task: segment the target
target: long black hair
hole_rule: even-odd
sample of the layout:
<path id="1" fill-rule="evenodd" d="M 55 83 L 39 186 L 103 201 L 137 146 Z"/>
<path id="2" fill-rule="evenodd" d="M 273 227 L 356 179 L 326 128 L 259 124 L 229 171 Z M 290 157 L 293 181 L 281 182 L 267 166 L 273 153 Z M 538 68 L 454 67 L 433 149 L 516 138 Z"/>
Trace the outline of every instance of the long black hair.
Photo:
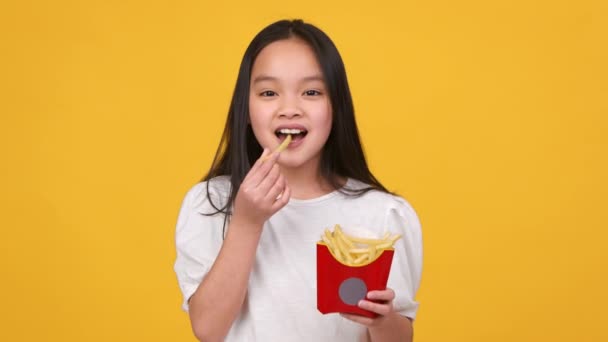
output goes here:
<path id="1" fill-rule="evenodd" d="M 332 40 L 320 29 L 299 19 L 278 21 L 266 27 L 255 36 L 246 50 L 241 63 L 237 80 L 222 137 L 209 172 L 201 180 L 207 182 L 207 195 L 216 212 L 207 215 L 225 213 L 224 228 L 239 187 L 252 165 L 264 150 L 256 139 L 249 123 L 249 99 L 251 71 L 256 58 L 263 48 L 276 41 L 292 38 L 298 38 L 306 42 L 313 50 L 321 68 L 330 99 L 332 110 L 332 127 L 327 141 L 323 148 L 320 164 L 321 175 L 336 189 L 349 196 L 357 196 L 374 189 L 389 193 L 386 188 L 376 179 L 369 169 L 363 152 L 355 119 L 353 103 L 342 58 Z M 226 203 L 217 205 L 210 199 L 209 184 L 216 176 L 229 176 L 231 184 L 230 194 Z M 340 182 L 340 178 L 351 178 L 366 183 L 368 187 L 361 189 L 351 189 L 344 187 Z"/>

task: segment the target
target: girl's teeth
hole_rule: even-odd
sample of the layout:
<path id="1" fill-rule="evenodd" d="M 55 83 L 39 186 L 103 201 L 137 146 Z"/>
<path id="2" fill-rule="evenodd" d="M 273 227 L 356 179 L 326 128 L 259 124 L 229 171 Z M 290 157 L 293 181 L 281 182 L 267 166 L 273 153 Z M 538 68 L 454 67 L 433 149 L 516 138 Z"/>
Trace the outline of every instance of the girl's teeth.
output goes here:
<path id="1" fill-rule="evenodd" d="M 302 131 L 298 129 L 282 129 L 278 131 L 283 134 L 298 134 L 302 133 Z"/>

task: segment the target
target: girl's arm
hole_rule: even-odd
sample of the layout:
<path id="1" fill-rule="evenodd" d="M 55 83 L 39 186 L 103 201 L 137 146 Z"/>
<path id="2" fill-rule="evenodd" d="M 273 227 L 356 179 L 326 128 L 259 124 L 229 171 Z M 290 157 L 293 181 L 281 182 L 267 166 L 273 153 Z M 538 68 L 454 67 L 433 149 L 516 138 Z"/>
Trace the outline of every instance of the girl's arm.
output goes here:
<path id="1" fill-rule="evenodd" d="M 195 335 L 200 341 L 223 341 L 235 319 L 240 311 L 247 292 L 249 277 L 255 258 L 257 246 L 261 235 L 264 222 L 287 203 L 290 196 L 290 192 L 276 162 L 279 153 L 274 153 L 271 159 L 264 162 L 258 160 L 244 179 L 235 199 L 233 215 L 228 228 L 227 236 L 213 265 L 189 301 L 189 311 L 192 328 Z M 268 153 L 265 149 L 262 158 Z M 282 193 L 281 198 L 277 198 Z"/>
<path id="2" fill-rule="evenodd" d="M 261 230 L 260 226 L 250 225 L 245 222 L 237 222 L 233 220 L 229 226 L 228 233 L 216 260 L 209 272 L 205 277 L 189 301 L 189 311 L 192 328 L 195 336 L 201 341 L 222 341 L 225 337 L 233 322 L 240 310 L 247 290 L 249 276 L 255 256 Z"/>

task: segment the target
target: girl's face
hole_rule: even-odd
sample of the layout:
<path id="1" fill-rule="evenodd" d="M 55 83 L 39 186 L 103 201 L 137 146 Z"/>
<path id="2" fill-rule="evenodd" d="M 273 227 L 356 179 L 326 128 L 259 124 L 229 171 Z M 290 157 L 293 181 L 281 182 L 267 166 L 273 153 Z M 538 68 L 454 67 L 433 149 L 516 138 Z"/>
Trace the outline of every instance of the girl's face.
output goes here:
<path id="1" fill-rule="evenodd" d="M 279 162 L 283 167 L 294 168 L 304 166 L 318 166 L 322 149 L 330 133 L 332 122 L 332 109 L 321 69 L 312 50 L 303 40 L 291 38 L 274 42 L 265 47 L 257 56 L 252 69 L 249 99 L 250 121 L 257 140 L 263 148 L 275 149 L 285 139 L 288 133 L 292 133 L 292 142 L 281 154 Z"/>

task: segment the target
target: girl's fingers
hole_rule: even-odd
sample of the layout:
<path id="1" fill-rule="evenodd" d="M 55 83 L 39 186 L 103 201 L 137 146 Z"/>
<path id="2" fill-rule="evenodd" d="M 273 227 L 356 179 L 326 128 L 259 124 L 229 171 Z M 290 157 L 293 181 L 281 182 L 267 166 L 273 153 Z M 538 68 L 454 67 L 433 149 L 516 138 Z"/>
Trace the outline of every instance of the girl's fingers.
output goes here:
<path id="1" fill-rule="evenodd" d="M 274 153 L 270 154 L 271 158 L 265 161 L 260 163 L 255 170 L 251 170 L 249 173 L 251 174 L 250 184 L 254 187 L 258 187 L 260 184 L 266 177 L 274 165 L 275 165 L 278 158 L 278 153 L 272 152 Z"/>
<path id="2" fill-rule="evenodd" d="M 291 191 L 288 185 L 285 185 L 285 186 L 280 198 L 279 198 L 273 203 L 272 207 L 272 211 L 275 212 L 277 211 L 286 205 L 289 201 L 291 195 Z"/>
<path id="3" fill-rule="evenodd" d="M 271 168 L 270 170 L 262 180 L 257 187 L 257 190 L 260 192 L 261 196 L 266 197 L 272 186 L 275 184 L 279 177 L 280 173 L 279 165 L 275 163 Z"/>
<path id="4" fill-rule="evenodd" d="M 281 194 L 284 190 L 285 186 L 285 182 L 284 177 L 283 175 L 279 173 L 279 175 L 277 179 L 272 186 L 268 192 L 265 198 L 272 201 L 271 203 L 277 200 Z"/>
<path id="5" fill-rule="evenodd" d="M 363 309 L 374 312 L 378 314 L 383 316 L 389 314 L 393 310 L 392 303 L 395 297 L 395 292 L 391 288 L 387 288 L 384 290 L 376 290 L 367 292 L 367 297 L 369 300 L 363 300 L 359 301 L 358 306 Z M 369 301 L 370 300 L 380 301 L 378 302 Z"/>
<path id="6" fill-rule="evenodd" d="M 360 300 L 358 304 L 358 308 L 359 307 L 362 309 L 370 311 L 378 314 L 382 316 L 388 315 L 392 310 L 392 302 L 384 303 L 377 303 L 365 300 Z"/>
<path id="7" fill-rule="evenodd" d="M 267 155 L 269 155 L 270 151 L 268 148 L 264 148 L 260 157 L 256 160 L 247 174 L 244 180 L 250 178 L 260 166 L 262 163 L 263 165 L 263 159 L 266 158 Z"/>
<path id="8" fill-rule="evenodd" d="M 385 290 L 379 290 L 369 291 L 367 295 L 368 298 L 372 300 L 387 301 L 392 301 L 395 297 L 395 293 L 392 289 L 388 288 Z"/>

